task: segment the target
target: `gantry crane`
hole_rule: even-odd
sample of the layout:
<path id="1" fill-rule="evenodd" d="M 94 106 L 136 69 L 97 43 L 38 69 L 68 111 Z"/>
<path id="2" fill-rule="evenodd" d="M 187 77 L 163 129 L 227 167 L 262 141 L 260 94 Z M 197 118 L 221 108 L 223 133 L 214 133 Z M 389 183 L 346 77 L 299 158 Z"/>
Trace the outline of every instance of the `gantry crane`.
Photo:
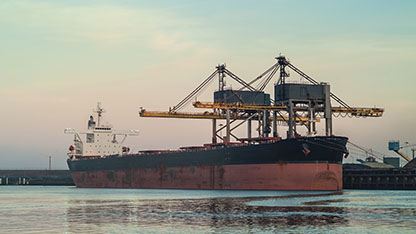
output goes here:
<path id="1" fill-rule="evenodd" d="M 230 142 L 230 135 L 237 140 L 243 141 L 230 132 L 246 122 L 248 127 L 247 138 L 251 138 L 251 120 L 257 120 L 259 124 L 258 131 L 260 137 L 268 137 L 271 132 L 269 125 L 273 124 L 273 137 L 279 137 L 277 133 L 277 122 L 285 122 L 289 129 L 287 134 L 289 138 L 298 136 L 296 125 L 303 125 L 307 127 L 308 135 L 316 135 L 316 122 L 320 122 L 321 117 L 325 119 L 326 136 L 332 135 L 332 115 L 345 117 L 346 115 L 358 117 L 381 117 L 385 109 L 380 108 L 371 108 L 351 107 L 331 92 L 327 83 L 319 83 L 289 62 L 284 56 L 279 56 L 276 63 L 260 75 L 248 83 L 227 69 L 225 65 L 216 65 L 216 70 L 197 87 L 175 106 L 164 112 L 148 111 L 141 109 L 139 115 L 143 117 L 212 119 L 213 125 L 213 131 L 212 142 L 216 144 L 219 137 L 223 142 Z M 179 111 L 202 91 L 218 75 L 218 90 L 214 94 L 214 102 L 204 102 L 194 101 L 193 106 L 197 108 L 204 108 L 214 110 L 197 113 L 188 113 Z M 285 68 L 290 68 L 306 80 L 308 84 L 295 84 L 286 82 L 289 75 Z M 275 98 L 273 99 L 263 91 L 278 71 L 280 76 L 275 86 Z M 225 89 L 225 80 L 227 76 L 238 82 L 242 86 L 236 90 Z M 217 131 L 216 119 L 226 119 L 226 124 Z M 217 132 L 226 128 L 226 137 L 219 136 Z M 331 107 L 331 98 L 341 105 L 337 107 Z M 238 120 L 243 120 L 232 128 L 231 125 Z M 258 102 L 259 96 L 262 101 Z"/>
<path id="2" fill-rule="evenodd" d="M 404 146 L 400 146 L 400 142 L 398 141 L 391 141 L 388 143 L 388 147 L 390 151 L 391 150 L 397 153 L 398 154 L 408 162 L 412 161 L 411 160 L 410 158 L 401 152 L 400 153 L 400 149 L 416 146 L 416 144 L 408 144 Z M 414 160 L 415 154 L 416 149 L 414 147 L 412 150 L 412 157 Z"/>

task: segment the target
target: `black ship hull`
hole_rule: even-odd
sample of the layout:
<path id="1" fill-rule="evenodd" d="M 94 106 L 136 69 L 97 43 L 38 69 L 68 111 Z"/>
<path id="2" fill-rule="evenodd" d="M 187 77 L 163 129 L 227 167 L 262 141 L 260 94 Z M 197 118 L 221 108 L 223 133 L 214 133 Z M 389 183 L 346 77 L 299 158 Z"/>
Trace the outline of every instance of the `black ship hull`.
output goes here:
<path id="1" fill-rule="evenodd" d="M 235 146 L 231 145 L 221 145 L 208 148 L 167 152 L 157 152 L 137 154 L 122 156 L 111 156 L 103 158 L 68 160 L 68 164 L 75 183 L 79 187 L 107 187 L 130 188 L 164 188 L 187 189 L 244 189 L 267 190 L 342 190 L 342 160 L 346 150 L 347 137 L 325 136 L 287 139 L 266 143 Z"/>

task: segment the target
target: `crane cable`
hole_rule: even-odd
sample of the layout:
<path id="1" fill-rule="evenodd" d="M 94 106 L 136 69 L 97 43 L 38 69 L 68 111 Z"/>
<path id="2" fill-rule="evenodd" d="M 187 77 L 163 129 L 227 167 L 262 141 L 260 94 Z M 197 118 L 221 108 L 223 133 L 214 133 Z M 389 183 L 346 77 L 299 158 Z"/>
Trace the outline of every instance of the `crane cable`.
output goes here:
<path id="1" fill-rule="evenodd" d="M 384 154 L 373 150 L 372 149 L 368 149 L 364 147 L 363 147 L 351 142 L 352 141 L 348 141 L 348 142 L 349 145 L 358 148 L 354 150 L 358 150 L 357 149 L 362 151 L 366 153 L 366 156 L 369 155 L 373 156 L 378 159 L 382 161 L 382 160 L 384 160 L 377 155 L 382 155 L 384 157 L 388 156 Z"/>
<path id="2" fill-rule="evenodd" d="M 319 82 L 318 82 L 308 75 L 297 68 L 292 64 L 288 62 L 287 65 L 288 66 L 297 73 L 306 79 L 310 82 L 315 85 L 319 85 Z M 330 93 L 330 97 L 334 98 L 333 99 L 344 107 L 350 109 L 352 108 L 346 103 L 339 98 L 334 94 L 331 91 Z"/>
<path id="3" fill-rule="evenodd" d="M 197 94 L 209 83 L 210 83 L 215 76 L 218 72 L 218 70 L 216 70 L 206 79 L 195 89 L 182 100 L 169 111 L 171 112 L 175 112 L 181 109 L 186 104 Z"/>
<path id="4" fill-rule="evenodd" d="M 279 65 L 277 63 L 275 64 L 269 68 L 264 72 L 260 75 L 248 83 L 250 85 L 251 85 L 255 82 L 260 79 L 271 71 L 277 66 Z M 243 87 L 238 90 L 241 90 L 245 88 L 246 87 Z"/>

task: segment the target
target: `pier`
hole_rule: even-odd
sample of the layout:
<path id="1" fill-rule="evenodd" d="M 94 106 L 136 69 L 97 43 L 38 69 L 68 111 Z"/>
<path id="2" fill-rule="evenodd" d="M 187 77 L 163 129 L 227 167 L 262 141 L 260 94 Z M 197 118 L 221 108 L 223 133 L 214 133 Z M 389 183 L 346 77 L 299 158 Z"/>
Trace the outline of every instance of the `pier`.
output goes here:
<path id="1" fill-rule="evenodd" d="M 0 185 L 57 185 L 62 185 L 69 186 L 74 185 L 72 178 L 68 170 L 0 170 Z"/>
<path id="2" fill-rule="evenodd" d="M 416 168 L 382 168 L 378 169 L 373 168 L 369 169 L 343 169 L 343 189 L 374 189 L 397 190 L 416 190 Z"/>

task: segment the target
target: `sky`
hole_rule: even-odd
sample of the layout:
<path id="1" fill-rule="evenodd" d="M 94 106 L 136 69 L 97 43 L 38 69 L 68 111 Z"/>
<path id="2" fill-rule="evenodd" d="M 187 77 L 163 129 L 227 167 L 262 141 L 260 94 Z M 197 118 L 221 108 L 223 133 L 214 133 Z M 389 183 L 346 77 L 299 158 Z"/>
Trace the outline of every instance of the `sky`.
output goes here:
<path id="1" fill-rule="evenodd" d="M 351 106 L 386 108 L 382 118 L 340 118 L 334 120 L 334 134 L 347 136 L 352 142 L 388 156 L 396 156 L 386 148 L 389 140 L 416 143 L 416 81 L 415 77 L 416 53 L 416 2 L 412 1 L 355 0 L 347 1 L 196 1 L 81 1 L 1 0 L 0 5 L 0 116 L 0 169 L 44 169 L 48 167 L 48 156 L 52 156 L 52 169 L 66 169 L 66 154 L 73 138 L 62 131 L 68 127 L 83 130 L 97 102 L 101 102 L 106 111 L 105 118 L 115 129 L 139 129 L 140 136 L 129 138 L 126 142 L 133 150 L 158 149 L 173 149 L 187 145 L 200 145 L 210 141 L 211 122 L 207 120 L 155 119 L 138 117 L 139 108 L 165 111 L 176 104 L 213 72 L 217 64 L 226 63 L 228 69 L 248 82 L 275 63 L 275 57 L 282 53 L 297 67 L 317 80 L 331 83 L 331 91 Z M 213 85 L 197 100 L 212 101 L 212 93 L 217 86 Z M 227 84 L 238 88 L 228 77 Z M 265 89 L 272 94 L 273 84 Z M 411 151 L 408 147 L 403 152 L 409 155 Z M 186 111 L 202 111 L 187 107 Z M 301 79 L 292 72 L 292 79 Z M 322 125 L 317 129 L 323 134 Z M 283 128 L 278 131 L 283 135 Z"/>

